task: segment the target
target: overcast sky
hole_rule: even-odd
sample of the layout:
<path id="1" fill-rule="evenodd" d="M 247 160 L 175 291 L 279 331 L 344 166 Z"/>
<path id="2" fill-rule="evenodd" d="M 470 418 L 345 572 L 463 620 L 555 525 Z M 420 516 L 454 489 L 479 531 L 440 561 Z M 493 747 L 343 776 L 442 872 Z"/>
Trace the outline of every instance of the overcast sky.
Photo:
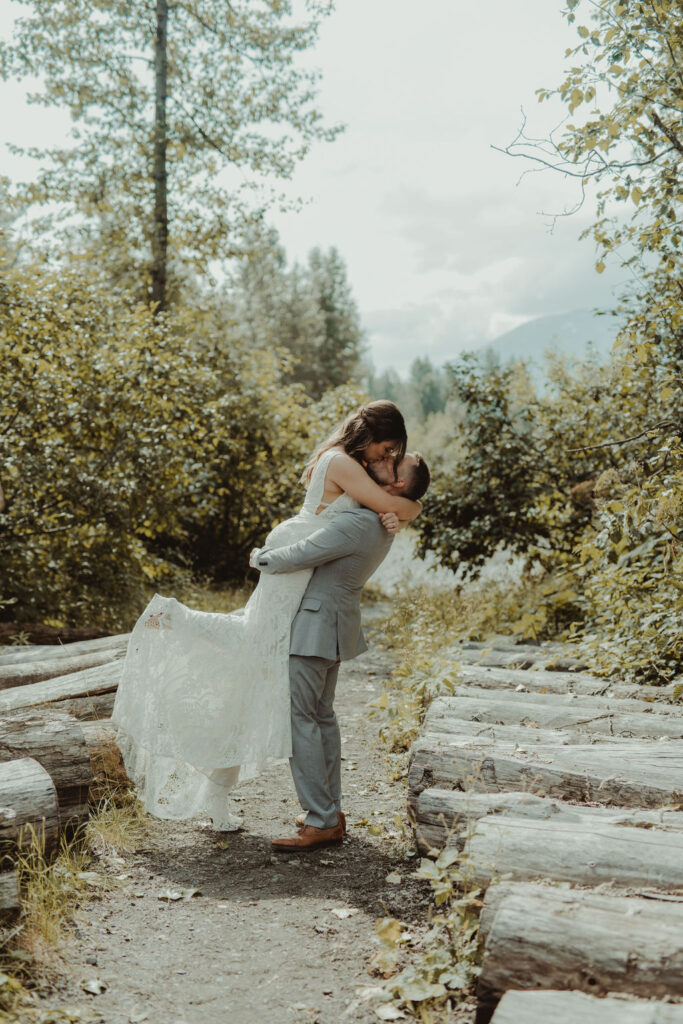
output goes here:
<path id="1" fill-rule="evenodd" d="M 359 305 L 376 367 L 406 370 L 415 355 L 428 355 L 437 363 L 539 315 L 612 304 L 616 276 L 595 274 L 592 242 L 577 239 L 592 210 L 559 221 L 551 233 L 549 215 L 574 204 L 576 183 L 552 174 L 531 174 L 518 184 L 522 163 L 493 151 L 491 145 L 505 145 L 515 135 L 524 106 L 531 130 L 540 135 L 559 119 L 561 108 L 537 104 L 534 89 L 559 83 L 565 64 L 564 51 L 576 41 L 576 30 L 561 18 L 561 0 L 469 0 L 337 0 L 337 9 L 324 26 L 314 59 L 324 72 L 320 104 L 329 122 L 344 122 L 348 128 L 333 144 L 320 144 L 296 173 L 291 192 L 311 199 L 302 213 L 272 216 L 290 257 L 304 259 L 310 247 L 336 245 L 347 264 L 350 282 Z M 56 142 L 67 121 L 36 109 L 26 110 L 21 87 L 0 83 L 4 142 Z M 0 0 L 0 33 L 6 35 L 17 5 Z M 8 157 L 3 163 L 6 173 L 20 173 Z"/>

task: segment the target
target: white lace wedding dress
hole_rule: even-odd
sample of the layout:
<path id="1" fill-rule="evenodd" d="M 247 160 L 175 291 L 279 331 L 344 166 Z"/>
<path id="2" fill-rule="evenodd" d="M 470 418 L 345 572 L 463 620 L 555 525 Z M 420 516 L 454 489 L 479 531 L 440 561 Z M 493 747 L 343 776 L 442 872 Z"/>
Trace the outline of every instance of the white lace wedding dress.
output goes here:
<path id="1" fill-rule="evenodd" d="M 288 661 L 291 624 L 312 573 L 308 570 L 289 574 L 263 575 L 245 607 L 227 615 L 192 610 L 174 599 L 154 596 L 131 633 L 112 718 L 118 728 L 117 738 L 127 771 L 146 809 L 156 817 L 173 819 L 210 818 L 217 829 L 233 829 L 240 824 L 228 807 L 228 793 L 238 780 L 252 776 L 271 758 L 288 758 L 291 753 L 290 708 Z M 345 493 L 316 515 L 322 500 L 327 469 L 335 451 L 322 455 L 313 473 L 301 512 L 274 528 L 265 543 L 274 548 L 304 539 L 343 509 L 358 507 L 358 503 Z"/>

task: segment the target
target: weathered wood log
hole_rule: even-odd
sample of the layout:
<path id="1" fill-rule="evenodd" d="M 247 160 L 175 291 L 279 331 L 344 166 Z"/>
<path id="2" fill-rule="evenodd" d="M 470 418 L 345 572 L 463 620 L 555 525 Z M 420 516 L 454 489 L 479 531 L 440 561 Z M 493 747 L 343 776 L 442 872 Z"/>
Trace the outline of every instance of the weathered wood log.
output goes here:
<path id="1" fill-rule="evenodd" d="M 627 715 L 636 714 L 670 715 L 679 718 L 683 715 L 683 703 L 670 701 L 666 691 L 657 687 L 659 699 L 655 701 L 648 698 L 626 698 L 565 692 L 555 693 L 525 690 L 484 688 L 468 685 L 456 685 L 452 695 L 436 697 L 428 709 L 446 713 L 450 702 L 455 699 L 463 698 L 498 704 L 503 708 L 513 708 L 523 705 L 546 708 L 561 715 L 564 709 L 571 711 L 587 710 L 587 718 L 604 711 Z"/>
<path id="2" fill-rule="evenodd" d="M 3 855 L 21 843 L 30 842 L 31 829 L 47 855 L 53 852 L 57 844 L 59 835 L 59 808 L 55 786 L 45 768 L 32 757 L 22 758 L 0 763 L 0 849 Z"/>
<path id="3" fill-rule="evenodd" d="M 492 1024 L 580 1024 L 653 1024 L 683 1024 L 683 1005 L 609 997 L 600 999 L 575 991 L 507 991 L 503 997 L 492 1018 Z"/>
<path id="4" fill-rule="evenodd" d="M 41 764 L 54 783 L 59 804 L 60 829 L 74 829 L 88 818 L 88 792 L 92 777 L 90 757 L 80 724 L 69 716 L 63 714 L 47 716 L 34 711 L 0 718 L 0 762 L 27 757 L 33 758 Z"/>
<path id="5" fill-rule="evenodd" d="M 82 655 L 111 651 L 126 650 L 129 634 L 119 634 L 92 640 L 66 644 L 44 645 L 34 645 L 0 648 L 0 666 L 23 664 L 34 661 L 49 660 L 60 658 L 69 658 Z"/>
<path id="6" fill-rule="evenodd" d="M 683 889 L 682 834 L 588 821 L 576 815 L 576 820 L 536 820 L 521 817 L 495 815 L 478 819 L 473 834 L 466 840 L 464 852 L 475 882 L 485 888 L 496 876 L 510 876 L 515 882 L 549 879 L 583 885 L 610 883 L 622 887 L 633 886 L 657 889 Z"/>
<path id="7" fill-rule="evenodd" d="M 621 806 L 654 807 L 680 802 L 683 792 L 683 743 L 674 740 L 660 744 L 643 741 L 623 740 L 618 746 L 602 744 L 549 747 L 542 744 L 523 752 L 508 744 L 499 744 L 489 748 L 472 744 L 464 745 L 455 740 L 450 743 L 435 741 L 427 736 L 417 740 L 412 746 L 408 777 L 410 806 L 414 807 L 420 793 L 429 787 L 495 792 L 528 791 L 540 796 L 551 796 L 581 802 L 613 803 Z"/>
<path id="8" fill-rule="evenodd" d="M 526 747 L 540 745 L 566 746 L 579 742 L 585 745 L 589 740 L 588 736 L 555 730 L 525 726 L 501 725 L 446 718 L 438 720 L 426 720 L 420 737 L 426 741 L 450 744 L 456 742 L 465 745 L 472 743 L 488 745 L 504 743 Z M 604 742 L 614 741 L 613 737 L 603 737 Z"/>
<path id="9" fill-rule="evenodd" d="M 5 690 L 17 686 L 28 685 L 48 679 L 64 676 L 120 660 L 125 655 L 125 646 L 112 649 L 68 657 L 62 656 L 47 660 L 36 660 L 18 664 L 0 665 L 0 690 Z"/>
<path id="10" fill-rule="evenodd" d="M 619 698 L 654 699 L 670 699 L 670 693 L 662 687 L 655 687 L 636 684 L 630 685 L 581 673 L 563 673 L 540 670 L 526 671 L 467 665 L 462 665 L 458 673 L 461 683 L 487 689 L 498 689 L 503 690 L 520 688 L 521 692 L 568 693 L 603 696 L 608 695 Z"/>
<path id="11" fill-rule="evenodd" d="M 5 870 L 0 873 L 0 917 L 4 917 L 12 915 L 18 911 L 21 905 L 18 881 L 18 877 L 15 869 L 8 870 L 10 871 Z"/>
<path id="12" fill-rule="evenodd" d="M 414 826 L 419 850 L 426 854 L 448 845 L 463 849 L 467 836 L 473 833 L 477 820 L 492 814 L 529 818 L 533 820 L 570 821 L 583 821 L 597 826 L 604 823 L 616 825 L 622 824 L 641 829 L 655 828 L 666 831 L 683 833 L 683 812 L 660 809 L 655 810 L 596 807 L 564 803 L 522 792 L 490 793 L 463 792 L 435 788 L 426 789 L 418 796 L 414 811 Z"/>
<path id="13" fill-rule="evenodd" d="M 94 779 L 91 788 L 91 802 L 97 802 L 101 796 L 108 795 L 113 788 L 129 789 L 131 783 L 127 774 L 121 753 L 116 741 L 117 727 L 110 720 L 82 723 L 83 734 L 90 753 L 92 770 Z"/>
<path id="14" fill-rule="evenodd" d="M 476 1024 L 488 1024 L 498 1001 L 507 989 L 576 989 L 598 997 L 619 992 L 647 998 L 683 997 L 683 905 L 635 898 L 599 895 L 589 891 L 566 890 L 526 884 L 508 884 L 502 894 L 493 892 L 500 887 L 492 886 L 486 896 L 485 907 L 492 893 L 495 912 L 489 920 L 484 957 L 477 992 L 479 1004 Z"/>
<path id="15" fill-rule="evenodd" d="M 433 702 L 426 715 L 423 727 L 423 732 L 458 732 L 463 720 L 489 725 L 521 726 L 565 732 L 571 736 L 586 734 L 600 736 L 620 736 L 630 738 L 660 738 L 664 736 L 674 739 L 683 739 L 683 708 L 667 707 L 668 714 L 653 713 L 643 701 L 642 710 L 626 713 L 609 708 L 609 701 L 601 700 L 605 707 L 592 709 L 579 699 L 570 705 L 565 704 L 559 707 L 523 699 L 512 700 L 459 696 L 438 699 Z M 525 698 L 527 694 L 515 694 L 519 698 Z"/>
<path id="16" fill-rule="evenodd" d="M 37 683 L 14 688 L 0 692 L 0 715 L 23 710 L 50 705 L 56 708 L 64 704 L 72 706 L 74 701 L 79 700 L 84 701 L 86 708 L 88 699 L 115 693 L 122 670 L 122 661 L 114 661 L 104 665 Z"/>
<path id="17" fill-rule="evenodd" d="M 20 622 L 0 622 L 0 643 L 4 640 L 9 641 L 13 636 L 24 635 L 28 640 L 29 644 L 53 644 L 85 641 L 110 635 L 108 631 L 94 627 L 60 627 L 41 624 Z"/>

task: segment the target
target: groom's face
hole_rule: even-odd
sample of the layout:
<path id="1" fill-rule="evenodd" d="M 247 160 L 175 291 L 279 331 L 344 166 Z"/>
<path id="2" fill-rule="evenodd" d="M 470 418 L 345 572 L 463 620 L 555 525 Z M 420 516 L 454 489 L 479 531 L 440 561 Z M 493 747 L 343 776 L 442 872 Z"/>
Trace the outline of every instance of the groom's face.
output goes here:
<path id="1" fill-rule="evenodd" d="M 412 455 L 406 455 L 395 470 L 393 458 L 388 458 L 377 461 L 366 467 L 371 477 L 381 486 L 392 493 L 400 495 L 404 485 L 405 476 L 416 461 Z"/>

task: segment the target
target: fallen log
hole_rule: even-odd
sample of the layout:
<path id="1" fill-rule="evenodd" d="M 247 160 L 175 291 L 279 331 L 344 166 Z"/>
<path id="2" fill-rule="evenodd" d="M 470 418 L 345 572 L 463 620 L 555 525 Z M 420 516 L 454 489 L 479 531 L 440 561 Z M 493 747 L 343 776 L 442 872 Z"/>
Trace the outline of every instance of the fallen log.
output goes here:
<path id="1" fill-rule="evenodd" d="M 645 1000 L 637 1000 L 609 997 L 600 999 L 574 991 L 508 991 L 504 995 L 492 1018 L 492 1024 L 547 1024 L 551 1021 L 555 1024 L 654 1024 L 683 1024 L 683 1006 Z"/>
<path id="2" fill-rule="evenodd" d="M 460 743 L 464 745 L 472 743 L 489 745 L 499 743 L 526 746 L 544 745 L 567 746 L 573 743 L 585 744 L 590 741 L 588 737 L 561 731 L 530 726 L 502 725 L 449 718 L 441 719 L 426 719 L 421 734 L 422 740 L 449 744 Z M 613 737 L 602 737 L 604 742 L 614 741 Z"/>
<path id="3" fill-rule="evenodd" d="M 18 881 L 18 877 L 15 869 L 0 873 L 0 916 L 3 917 L 12 915 L 18 911 L 21 905 Z"/>
<path id="4" fill-rule="evenodd" d="M 584 703 L 587 698 L 559 706 L 526 699 L 527 694 L 516 694 L 517 699 L 497 699 L 490 697 L 449 696 L 434 701 L 427 712 L 423 727 L 424 732 L 458 732 L 461 722 L 467 721 L 496 726 L 520 726 L 554 730 L 572 735 L 619 736 L 629 738 L 660 738 L 664 736 L 674 739 L 683 739 L 683 708 L 665 705 L 658 706 L 667 709 L 667 713 L 655 713 L 643 702 L 638 710 L 625 712 L 611 708 L 609 700 L 598 699 L 602 706 L 592 708 Z"/>
<path id="5" fill-rule="evenodd" d="M 9 641 L 15 636 L 24 636 L 29 644 L 53 644 L 85 641 L 103 637 L 110 635 L 108 631 L 94 627 L 68 627 L 50 626 L 42 624 L 13 622 L 0 622 L 0 642 Z"/>
<path id="6" fill-rule="evenodd" d="M 683 889 L 682 834 L 588 821 L 577 814 L 574 821 L 561 817 L 546 820 L 496 815 L 479 819 L 464 848 L 468 869 L 477 885 L 485 887 L 497 876 L 510 876 L 515 882 L 548 879 L 582 885 L 609 883 L 622 887 L 634 886 L 656 889 Z"/>
<path id="7" fill-rule="evenodd" d="M 11 849 L 29 842 L 33 831 L 46 856 L 51 854 L 56 847 L 59 835 L 59 811 L 57 793 L 48 772 L 32 757 L 22 758 L 0 763 L 0 849 L 4 856 Z"/>
<path id="8" fill-rule="evenodd" d="M 60 656 L 49 660 L 31 660 L 17 664 L 0 665 L 0 691 L 18 686 L 27 685 L 93 668 L 120 660 L 125 655 L 125 646 L 120 646 L 112 649 L 82 654 L 71 657 Z"/>
<path id="9" fill-rule="evenodd" d="M 607 696 L 625 698 L 670 700 L 669 692 L 663 688 L 636 684 L 625 684 L 584 674 L 553 672 L 542 670 L 526 671 L 468 665 L 462 665 L 457 674 L 460 682 L 485 689 L 507 690 L 519 688 L 520 692 L 531 692 Z"/>
<path id="10" fill-rule="evenodd" d="M 529 791 L 539 796 L 551 796 L 571 801 L 611 803 L 621 806 L 656 807 L 679 802 L 683 799 L 683 743 L 673 740 L 662 744 L 624 740 L 617 745 L 597 744 L 560 747 L 541 745 L 522 751 L 509 744 L 498 744 L 490 747 L 467 744 L 425 736 L 416 740 L 412 747 L 408 775 L 410 807 L 414 808 L 419 794 L 428 787 L 495 792 Z"/>
<path id="11" fill-rule="evenodd" d="M 0 715 L 49 705 L 58 708 L 65 705 L 70 711 L 76 701 L 82 702 L 83 717 L 97 717 L 96 715 L 88 716 L 89 700 L 111 694 L 111 706 L 122 670 L 122 661 L 114 661 L 104 665 L 37 683 L 16 687 L 0 692 Z"/>
<path id="12" fill-rule="evenodd" d="M 109 720 L 95 722 L 85 722 L 81 725 L 90 756 L 93 775 L 93 783 L 91 787 L 91 803 L 96 802 L 102 797 L 110 795 L 112 789 L 128 789 L 131 785 L 125 767 L 121 753 L 116 741 L 117 727 Z"/>
<path id="13" fill-rule="evenodd" d="M 570 821 L 581 821 L 599 824 L 625 825 L 641 829 L 655 828 L 660 830 L 683 833 L 683 813 L 662 808 L 656 810 L 612 808 L 570 804 L 523 792 L 490 793 L 466 792 L 441 789 L 434 787 L 420 793 L 414 808 L 413 821 L 418 847 L 422 853 L 436 852 L 447 845 L 462 849 L 468 836 L 472 834 L 478 820 L 492 814 L 528 818 L 533 820 Z"/>
<path id="14" fill-rule="evenodd" d="M 97 639 L 66 644 L 17 646 L 0 648 L 0 666 L 20 664 L 41 660 L 48 660 L 65 657 L 65 658 L 107 651 L 126 650 L 129 634 L 118 634 Z"/>
<path id="15" fill-rule="evenodd" d="M 486 896 L 485 909 L 491 895 L 495 909 L 484 929 L 486 947 L 477 990 L 478 1006 L 476 1024 L 488 1024 L 498 1001 L 507 989 L 574 989 L 596 996 L 619 992 L 646 998 L 683 997 L 683 905 L 635 898 L 599 895 L 589 891 L 568 890 L 525 884 L 492 886 Z"/>
<path id="16" fill-rule="evenodd" d="M 47 716 L 33 711 L 0 718 L 0 763 L 20 758 L 33 758 L 42 765 L 54 784 L 59 805 L 59 828 L 73 830 L 88 818 L 88 792 L 92 777 L 90 758 L 80 724 L 69 716 L 64 714 Z"/>

